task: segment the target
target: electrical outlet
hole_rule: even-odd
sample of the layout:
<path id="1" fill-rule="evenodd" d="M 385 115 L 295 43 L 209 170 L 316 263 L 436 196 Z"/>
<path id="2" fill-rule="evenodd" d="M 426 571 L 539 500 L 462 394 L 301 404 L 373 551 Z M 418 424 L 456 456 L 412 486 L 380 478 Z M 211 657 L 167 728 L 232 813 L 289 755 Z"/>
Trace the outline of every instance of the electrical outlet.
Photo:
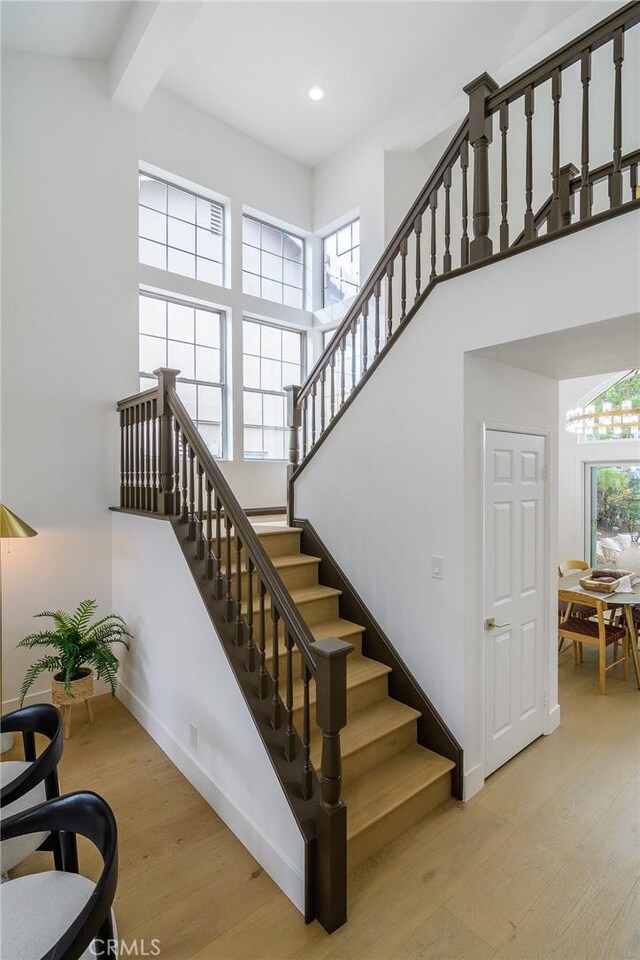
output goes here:
<path id="1" fill-rule="evenodd" d="M 196 724 L 190 722 L 189 729 L 189 740 L 190 746 L 194 751 L 197 750 L 198 740 L 198 728 Z"/>
<path id="2" fill-rule="evenodd" d="M 443 579 L 443 558 L 438 556 L 432 556 L 431 561 L 431 574 L 432 578 L 437 579 Z"/>

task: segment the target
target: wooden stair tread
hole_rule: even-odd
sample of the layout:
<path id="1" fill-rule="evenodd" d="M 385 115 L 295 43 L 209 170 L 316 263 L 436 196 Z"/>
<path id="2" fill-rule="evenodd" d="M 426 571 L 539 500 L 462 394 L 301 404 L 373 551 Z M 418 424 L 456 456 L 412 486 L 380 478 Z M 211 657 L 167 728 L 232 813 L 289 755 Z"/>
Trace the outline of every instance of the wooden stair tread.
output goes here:
<path id="1" fill-rule="evenodd" d="M 337 597 L 341 595 L 341 591 L 333 588 L 319 584 L 317 585 L 303 587 L 289 591 L 291 597 L 294 602 L 298 606 L 305 603 L 328 598 Z M 259 609 L 259 596 L 254 589 L 254 593 L 253 608 L 255 614 Z M 265 596 L 265 608 L 270 610 L 270 595 Z M 246 601 L 242 602 L 242 612 L 246 614 L 247 606 Z"/>
<path id="2" fill-rule="evenodd" d="M 318 564 L 321 562 L 321 558 L 316 557 L 300 553 L 297 553 L 271 558 L 273 566 L 277 569 L 286 569 L 292 567 L 305 565 Z M 232 575 L 235 575 L 237 567 L 235 561 L 232 561 L 231 568 Z M 247 573 L 247 564 L 243 561 L 240 568 L 242 573 Z M 226 570 L 223 558 L 222 569 Z"/>
<path id="3" fill-rule="evenodd" d="M 456 766 L 453 762 L 417 744 L 380 765 L 377 769 L 369 771 L 344 784 L 343 797 L 348 807 L 348 840 L 350 840 L 433 783 L 449 773 Z"/>
<path id="4" fill-rule="evenodd" d="M 341 732 L 341 752 L 344 759 L 375 741 L 407 724 L 415 721 L 421 716 L 420 712 L 391 698 L 386 697 L 357 711 L 348 718 L 347 724 Z M 311 761 L 317 770 L 320 764 L 322 740 L 320 732 L 315 730 L 312 736 Z"/>
<path id="5" fill-rule="evenodd" d="M 254 524 L 254 528 L 259 537 L 274 536 L 294 533 L 301 535 L 301 528 L 297 527 L 281 526 L 274 526 L 270 528 L 261 529 L 258 524 Z"/>
<path id="6" fill-rule="evenodd" d="M 364 632 L 364 627 L 346 620 L 338 619 L 309 624 L 309 629 L 315 641 L 334 637 L 349 640 Z M 272 645 L 271 634 L 269 634 L 267 640 L 266 659 L 268 663 L 272 659 Z M 284 636 L 279 636 L 279 652 L 282 657 L 286 654 L 286 648 Z M 254 626 L 254 643 L 255 641 L 255 624 Z M 297 649 L 294 644 L 294 651 Z"/>
<path id="7" fill-rule="evenodd" d="M 391 668 L 379 662 L 354 653 L 347 657 L 346 679 L 347 695 L 350 689 L 378 677 L 386 675 L 391 672 Z M 295 678 L 293 686 L 293 707 L 294 711 L 303 705 L 303 684 L 301 678 Z M 315 684 L 311 684 L 309 692 L 310 696 L 310 702 L 314 703 L 316 698 L 316 691 Z M 285 664 L 281 664 L 280 679 L 282 685 L 284 673 L 283 669 Z"/>

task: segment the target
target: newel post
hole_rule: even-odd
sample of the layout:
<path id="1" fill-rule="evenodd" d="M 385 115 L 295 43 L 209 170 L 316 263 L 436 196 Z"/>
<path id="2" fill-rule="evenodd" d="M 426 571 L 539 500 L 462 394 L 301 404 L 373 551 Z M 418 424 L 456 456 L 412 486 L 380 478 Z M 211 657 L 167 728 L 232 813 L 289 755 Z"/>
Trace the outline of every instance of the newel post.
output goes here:
<path id="1" fill-rule="evenodd" d="M 300 387 L 296 385 L 289 385 L 284 388 L 287 399 L 287 424 L 289 436 L 288 494 L 288 521 L 291 525 L 293 518 L 293 510 L 291 480 L 293 474 L 299 462 L 299 433 L 302 422 L 302 412 L 298 402 Z"/>
<path id="2" fill-rule="evenodd" d="M 316 661 L 316 722 L 322 733 L 322 751 L 320 771 L 320 784 L 321 794 L 317 809 L 316 866 L 316 911 L 318 920 L 328 932 L 332 932 L 347 921 L 347 809 L 341 798 L 342 774 L 340 732 L 347 720 L 346 663 L 348 654 L 355 648 L 351 643 L 335 638 L 315 642 L 312 647 Z"/>
<path id="3" fill-rule="evenodd" d="M 492 140 L 492 117 L 487 114 L 486 101 L 498 88 L 498 84 L 486 72 L 462 88 L 469 97 L 469 141 L 474 151 L 473 200 L 473 231 L 474 237 L 470 245 L 470 262 L 474 263 L 492 255 L 493 247 L 489 234 L 490 220 L 490 201 L 488 151 Z"/>
<path id="4" fill-rule="evenodd" d="M 173 443 L 172 417 L 167 400 L 167 391 L 175 387 L 176 379 L 181 371 L 171 368 L 158 368 L 154 372 L 158 379 L 158 400 L 157 411 L 159 419 L 159 467 L 160 487 L 158 495 L 158 513 L 165 515 L 170 515 L 174 513 L 175 502 L 174 498 Z"/>

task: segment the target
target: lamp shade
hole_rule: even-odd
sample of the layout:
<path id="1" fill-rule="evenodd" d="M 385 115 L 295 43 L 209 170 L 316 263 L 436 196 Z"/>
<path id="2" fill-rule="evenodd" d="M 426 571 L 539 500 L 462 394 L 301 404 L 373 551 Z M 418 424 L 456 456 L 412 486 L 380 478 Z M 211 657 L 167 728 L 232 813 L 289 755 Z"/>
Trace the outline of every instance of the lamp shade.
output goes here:
<path id="1" fill-rule="evenodd" d="M 37 535 L 36 531 L 4 505 L 0 503 L 0 539 L 9 538 L 16 538 L 31 537 Z"/>

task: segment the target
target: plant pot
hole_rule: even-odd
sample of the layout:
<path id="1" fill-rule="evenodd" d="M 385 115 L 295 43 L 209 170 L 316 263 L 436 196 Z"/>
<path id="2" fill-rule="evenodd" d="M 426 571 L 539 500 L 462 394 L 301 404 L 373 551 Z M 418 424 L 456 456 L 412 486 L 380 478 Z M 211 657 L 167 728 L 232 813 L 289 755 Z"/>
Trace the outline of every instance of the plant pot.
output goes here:
<path id="1" fill-rule="evenodd" d="M 52 680 L 52 701 L 55 705 L 62 706 L 70 705 L 75 702 L 81 702 L 86 700 L 93 696 L 93 687 L 94 679 L 93 674 L 90 668 L 81 668 L 79 673 L 83 675 L 70 683 L 71 694 L 67 694 L 63 680 L 57 678 L 62 678 L 62 674 L 56 674 Z"/>

